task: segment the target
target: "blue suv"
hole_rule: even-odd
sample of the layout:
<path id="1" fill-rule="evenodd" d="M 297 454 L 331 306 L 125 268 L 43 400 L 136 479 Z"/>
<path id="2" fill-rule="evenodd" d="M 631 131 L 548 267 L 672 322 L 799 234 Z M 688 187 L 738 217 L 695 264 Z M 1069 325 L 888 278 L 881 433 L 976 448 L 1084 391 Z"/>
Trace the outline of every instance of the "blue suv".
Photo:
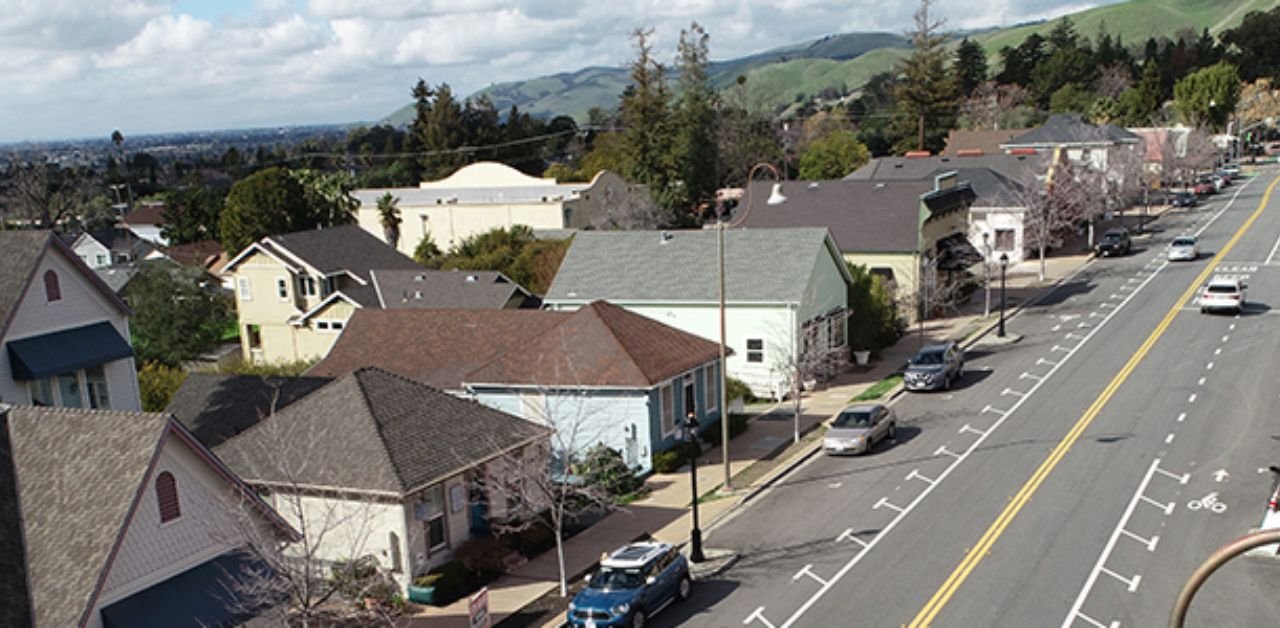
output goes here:
<path id="1" fill-rule="evenodd" d="M 688 599 L 691 591 L 691 580 L 686 559 L 677 549 L 666 543 L 651 542 L 629 544 L 604 557 L 597 572 L 587 579 L 587 588 L 577 594 L 570 604 L 567 616 L 569 625 L 578 628 L 584 627 L 623 626 L 638 628 L 645 625 L 648 617 L 659 611 L 672 601 Z"/>

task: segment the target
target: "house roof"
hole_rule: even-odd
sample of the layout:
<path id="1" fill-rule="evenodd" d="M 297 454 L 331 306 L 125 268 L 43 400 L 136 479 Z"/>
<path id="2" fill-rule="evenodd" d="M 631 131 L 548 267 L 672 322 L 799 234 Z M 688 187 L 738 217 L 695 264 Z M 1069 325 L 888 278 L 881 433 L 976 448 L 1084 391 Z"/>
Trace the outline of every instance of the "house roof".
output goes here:
<path id="1" fill-rule="evenodd" d="M 0 230 L 0 251 L 4 252 L 4 264 L 0 264 L 0 339 L 4 336 L 18 304 L 32 279 L 47 247 L 57 248 L 62 252 L 68 263 L 79 270 L 88 282 L 98 287 L 106 298 L 122 313 L 129 314 L 130 310 L 108 285 L 104 282 L 78 258 L 63 239 L 46 230 Z"/>
<path id="2" fill-rule="evenodd" d="M 489 383 L 544 386 L 648 388 L 719 358 L 718 344 L 603 301 L 595 301 L 575 311 L 547 330 L 525 343 L 517 345 L 464 376 L 466 383 L 485 384 Z"/>
<path id="3" fill-rule="evenodd" d="M 318 488 L 367 492 L 402 498 L 515 448 L 550 435 L 550 429 L 377 368 L 362 368 L 326 385 L 219 446 L 216 451 L 236 471 L 251 482 L 301 489 Z"/>
<path id="4" fill-rule="evenodd" d="M 751 210 L 743 223 L 748 229 L 790 226 L 823 226 L 829 228 L 842 252 L 912 253 L 917 249 L 921 196 L 934 190 L 934 180 L 912 179 L 888 181 L 828 180 L 814 182 L 790 181 L 782 183 L 782 193 L 788 200 L 776 206 L 753 200 Z M 767 198 L 769 181 L 752 182 L 752 198 Z"/>
<path id="5" fill-rule="evenodd" d="M 717 231 L 713 230 L 685 230 L 681 231 L 583 231 L 576 235 L 544 300 L 582 303 L 598 300 L 621 302 L 717 302 L 719 291 Z M 826 227 L 813 223 L 800 228 L 754 229 L 728 229 L 725 234 L 726 300 L 735 302 L 785 303 L 802 301 L 808 280 L 820 255 L 840 255 L 837 250 L 827 248 L 830 235 Z"/>
<path id="6" fill-rule="evenodd" d="M 1046 147 L 1065 144 L 1079 144 L 1108 145 L 1139 142 L 1140 138 L 1127 130 L 1110 124 L 1096 125 L 1087 121 L 1079 114 L 1053 114 L 1043 125 L 1010 139 L 1001 145 L 1003 149 L 1022 147 Z"/>
<path id="7" fill-rule="evenodd" d="M 86 236 L 95 240 L 113 252 L 121 252 L 132 253 L 151 250 L 155 247 L 148 241 L 133 233 L 130 229 L 122 227 L 111 227 L 87 232 L 82 237 Z"/>
<path id="8" fill-rule="evenodd" d="M 380 310 L 368 308 L 356 310 L 336 342 L 325 357 L 308 371 L 309 376 L 340 377 L 366 366 L 374 366 L 440 388 L 453 390 L 461 389 L 465 374 L 491 360 L 512 347 L 520 347 L 571 315 L 564 312 L 517 310 Z"/>
<path id="9" fill-rule="evenodd" d="M 132 264 L 114 265 L 113 266 L 94 268 L 93 271 L 114 293 L 119 294 L 127 285 L 134 275 L 138 272 L 138 268 Z"/>
<path id="10" fill-rule="evenodd" d="M 1008 155 L 1001 154 L 985 156 L 907 158 L 897 157 L 877 158 L 845 177 L 845 180 L 932 180 L 938 175 L 951 171 L 957 172 L 959 180 L 969 182 L 976 195 L 974 207 L 1007 207 L 1020 205 L 1023 182 L 1043 173 L 1047 167 L 1048 157 L 1044 155 Z"/>
<path id="11" fill-rule="evenodd" d="M 0 507 L 0 517 L 21 517 L 16 521 L 0 521 L 0 529 L 21 531 L 16 543 L 7 535 L 0 542 L 0 586 L 7 594 L 25 586 L 28 596 L 8 597 L 0 608 L 0 621 L 9 613 L 20 614 L 24 610 L 12 608 L 25 599 L 32 622 L 35 626 L 72 626 L 80 624 L 95 601 L 123 535 L 165 439 L 172 434 L 199 453 L 282 529 L 295 533 L 166 414 L 16 406 L 0 412 L 8 447 L 0 448 L 0 479 L 8 483 L 0 489 L 15 496 L 16 506 Z M 15 560 L 22 560 L 26 571 L 9 569 Z"/>
<path id="12" fill-rule="evenodd" d="M 221 244 L 214 240 L 206 240 L 193 242 L 161 248 L 161 252 L 167 257 L 177 263 L 188 266 L 197 266 L 203 269 L 212 270 L 214 265 L 224 253 Z"/>
<path id="13" fill-rule="evenodd" d="M 953 129 L 949 132 L 945 148 L 941 154 L 945 156 L 958 156 L 961 151 L 970 152 L 979 152 L 986 155 L 1002 154 L 1001 145 L 1006 143 L 1012 138 L 1027 132 L 1030 129 L 983 129 L 979 130 Z"/>
<path id="14" fill-rule="evenodd" d="M 145 203 L 140 203 L 136 208 L 125 215 L 122 220 L 125 224 L 134 225 L 151 225 L 160 226 L 166 224 L 164 213 L 166 206 L 164 202 L 147 202 Z"/>
<path id="15" fill-rule="evenodd" d="M 500 272 L 494 271 L 445 271 L 419 269 L 415 270 L 372 270 L 373 282 L 380 297 L 382 307 L 389 309 L 413 308 L 418 309 L 500 309 L 527 305 L 536 307 L 537 300 L 526 290 Z"/>
<path id="16" fill-rule="evenodd" d="M 188 375 L 164 411 L 170 413 L 206 447 L 214 448 L 255 424 L 274 410 L 279 411 L 330 382 L 330 377 L 264 377 L 194 372 Z"/>
<path id="17" fill-rule="evenodd" d="M 422 268 L 416 262 L 358 226 L 352 224 L 265 237 L 264 240 L 298 258 L 310 266 L 326 274 L 347 271 L 367 279 L 371 269 L 417 269 Z"/>

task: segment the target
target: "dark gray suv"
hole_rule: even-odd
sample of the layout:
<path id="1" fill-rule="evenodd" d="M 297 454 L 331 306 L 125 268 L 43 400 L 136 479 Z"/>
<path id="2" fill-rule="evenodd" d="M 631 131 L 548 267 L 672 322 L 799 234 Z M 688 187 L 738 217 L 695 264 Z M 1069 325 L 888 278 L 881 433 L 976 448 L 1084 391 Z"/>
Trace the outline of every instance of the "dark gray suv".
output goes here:
<path id="1" fill-rule="evenodd" d="M 954 340 L 943 343 L 924 347 L 908 362 L 908 366 L 904 374 L 904 387 L 909 390 L 935 390 L 940 389 L 949 390 L 953 382 L 963 377 L 964 371 L 964 352 Z"/>

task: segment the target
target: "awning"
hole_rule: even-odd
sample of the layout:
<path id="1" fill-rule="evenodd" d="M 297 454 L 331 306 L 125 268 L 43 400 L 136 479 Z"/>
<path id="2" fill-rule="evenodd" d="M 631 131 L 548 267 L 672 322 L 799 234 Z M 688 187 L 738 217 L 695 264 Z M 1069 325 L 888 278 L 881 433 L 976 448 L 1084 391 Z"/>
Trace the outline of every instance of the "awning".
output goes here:
<path id="1" fill-rule="evenodd" d="M 969 241 L 964 233 L 955 233 L 938 240 L 936 244 L 937 255 L 937 269 L 945 271 L 957 271 L 964 270 L 983 261 L 983 256 Z"/>
<path id="2" fill-rule="evenodd" d="M 160 626 L 179 628 L 238 626 L 253 618 L 257 613 L 244 608 L 257 606 L 259 612 L 276 604 L 259 600 L 247 600 L 238 595 L 236 583 L 242 581 L 247 573 L 260 573 L 263 564 L 239 551 L 221 556 L 108 606 L 100 611 L 105 628 Z"/>
<path id="3" fill-rule="evenodd" d="M 11 341 L 7 344 L 14 380 L 35 380 L 81 369 L 132 356 L 133 351 L 130 345 L 108 321 L 85 326 Z"/>

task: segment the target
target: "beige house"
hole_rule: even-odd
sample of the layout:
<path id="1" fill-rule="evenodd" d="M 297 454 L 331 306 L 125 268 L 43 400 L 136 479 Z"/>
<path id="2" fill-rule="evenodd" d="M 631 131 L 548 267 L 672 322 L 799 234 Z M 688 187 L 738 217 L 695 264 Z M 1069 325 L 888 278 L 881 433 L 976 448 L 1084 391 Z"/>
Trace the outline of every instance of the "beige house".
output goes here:
<path id="1" fill-rule="evenodd" d="M 901 312 L 913 322 L 924 303 L 937 303 L 957 274 L 982 260 L 967 239 L 969 211 L 975 195 L 967 183 L 959 180 L 954 171 L 926 179 L 885 181 L 861 180 L 784 181 L 781 192 L 786 200 L 773 206 L 766 203 L 770 182 L 753 182 L 752 206 L 743 223 L 746 228 L 828 227 L 845 262 L 866 266 L 871 273 L 881 276 L 892 287 Z"/>
<path id="2" fill-rule="evenodd" d="M 328 352 L 356 309 L 367 307 L 383 309 L 508 309 L 537 306 L 541 303 L 526 290 L 497 271 L 429 271 L 354 224 L 263 238 L 251 245 L 227 263 L 223 273 L 233 279 L 243 360 L 257 363 L 276 363 L 319 359 Z"/>
<path id="3" fill-rule="evenodd" d="M 579 229 L 600 226 L 606 219 L 606 211 L 649 204 L 649 195 L 644 186 L 631 184 L 610 171 L 601 171 L 588 183 L 557 183 L 555 179 L 532 177 L 501 163 L 481 162 L 464 167 L 443 180 L 422 182 L 417 188 L 358 189 L 352 194 L 360 203 L 357 213 L 358 224 L 368 232 L 383 240 L 385 235 L 377 206 L 378 200 L 389 193 L 397 199 L 402 221 L 397 249 L 409 256 L 428 234 L 440 250 L 446 252 L 469 237 L 494 229 L 523 225 L 539 230 Z"/>

